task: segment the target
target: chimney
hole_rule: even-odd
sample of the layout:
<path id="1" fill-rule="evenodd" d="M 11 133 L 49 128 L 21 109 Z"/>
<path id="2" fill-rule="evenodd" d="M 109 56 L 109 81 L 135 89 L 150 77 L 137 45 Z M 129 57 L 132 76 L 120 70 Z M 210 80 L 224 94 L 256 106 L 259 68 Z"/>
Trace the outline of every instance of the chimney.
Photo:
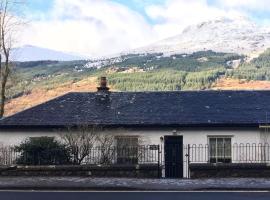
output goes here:
<path id="1" fill-rule="evenodd" d="M 100 80 L 100 87 L 97 87 L 98 92 L 105 92 L 109 91 L 109 89 L 111 88 L 107 87 L 107 81 L 106 77 L 101 77 Z"/>

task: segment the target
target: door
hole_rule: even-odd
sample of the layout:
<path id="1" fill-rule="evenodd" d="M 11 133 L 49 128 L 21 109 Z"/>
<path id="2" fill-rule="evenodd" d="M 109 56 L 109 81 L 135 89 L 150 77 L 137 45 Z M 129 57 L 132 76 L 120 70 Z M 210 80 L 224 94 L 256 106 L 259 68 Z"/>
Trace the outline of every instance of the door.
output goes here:
<path id="1" fill-rule="evenodd" d="M 164 139 L 165 162 L 165 177 L 168 178 L 183 178 L 183 136 L 165 136 Z"/>

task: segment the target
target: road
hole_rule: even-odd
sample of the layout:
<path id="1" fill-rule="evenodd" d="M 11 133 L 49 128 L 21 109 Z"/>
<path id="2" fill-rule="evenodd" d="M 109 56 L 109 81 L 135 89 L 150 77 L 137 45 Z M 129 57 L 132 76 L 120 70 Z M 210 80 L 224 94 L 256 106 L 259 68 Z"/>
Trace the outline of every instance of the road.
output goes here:
<path id="1" fill-rule="evenodd" d="M 3 200 L 63 200 L 97 200 L 115 200 L 113 199 L 122 200 L 165 200 L 169 199 L 182 200 L 210 200 L 214 199 L 223 200 L 269 200 L 270 198 L 270 192 L 173 192 L 169 193 L 157 192 L 104 192 L 0 192 L 0 199 Z"/>

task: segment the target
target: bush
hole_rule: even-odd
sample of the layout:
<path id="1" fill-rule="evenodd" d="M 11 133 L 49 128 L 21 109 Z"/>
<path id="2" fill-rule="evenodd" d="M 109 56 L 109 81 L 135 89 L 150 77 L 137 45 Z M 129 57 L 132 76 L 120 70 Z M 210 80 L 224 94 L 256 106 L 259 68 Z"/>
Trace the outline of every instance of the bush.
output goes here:
<path id="1" fill-rule="evenodd" d="M 53 137 L 40 137 L 36 138 L 29 138 L 27 139 L 22 143 L 19 146 L 15 146 L 15 151 L 21 154 L 21 156 L 16 160 L 17 164 L 30 165 L 53 165 L 70 164 L 70 156 L 68 151 L 64 145 L 63 145 L 59 142 Z"/>

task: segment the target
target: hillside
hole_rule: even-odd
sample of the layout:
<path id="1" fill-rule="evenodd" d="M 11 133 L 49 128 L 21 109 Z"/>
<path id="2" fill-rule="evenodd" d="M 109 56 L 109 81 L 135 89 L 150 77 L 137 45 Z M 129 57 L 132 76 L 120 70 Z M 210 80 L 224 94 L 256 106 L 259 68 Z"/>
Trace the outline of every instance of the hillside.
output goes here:
<path id="1" fill-rule="evenodd" d="M 119 86 L 119 82 L 123 82 L 124 77 L 127 86 L 126 90 L 129 90 L 126 77 L 132 76 L 134 81 L 135 81 L 137 73 L 143 73 L 142 77 L 147 78 L 147 74 L 150 74 L 154 79 L 158 80 L 164 78 L 169 80 L 170 79 L 169 75 L 174 73 L 179 74 L 178 78 L 183 80 L 179 88 L 192 89 L 200 89 L 208 88 L 210 83 L 214 81 L 219 75 L 225 75 L 226 69 L 232 69 L 235 61 L 241 62 L 245 57 L 234 54 L 217 53 L 210 51 L 206 51 L 204 52 L 198 52 L 191 54 L 177 54 L 179 55 L 166 56 L 162 54 L 138 54 L 122 56 L 117 58 L 113 58 L 101 60 L 87 61 L 70 61 L 66 62 L 60 61 L 46 61 L 24 62 L 15 63 L 16 67 L 15 72 L 16 77 L 11 80 L 6 98 L 11 99 L 28 93 L 35 89 L 53 89 L 66 82 L 77 82 L 90 76 L 98 76 L 102 74 L 110 77 L 112 85 L 115 85 L 117 89 L 121 90 L 124 88 Z M 143 85 L 144 80 L 142 80 L 142 85 L 141 90 L 149 90 Z M 199 86 L 194 87 L 193 83 L 198 82 Z M 201 81 L 206 76 L 208 76 L 208 80 Z M 161 90 L 163 89 L 158 87 L 155 89 L 150 90 Z M 173 87 L 176 87 L 172 80 Z M 197 78 L 197 80 L 192 80 L 192 78 Z"/>
<path id="2" fill-rule="evenodd" d="M 203 51 L 190 54 L 178 54 L 167 56 L 163 54 L 138 54 L 124 55 L 120 57 L 88 61 L 70 61 L 66 62 L 60 61 L 17 62 L 12 78 L 9 84 L 7 95 L 6 115 L 10 115 L 64 94 L 72 91 L 80 92 L 82 91 L 87 92 L 96 91 L 96 87 L 98 82 L 97 77 L 103 75 L 107 76 L 111 87 L 119 91 L 159 91 L 182 90 L 195 90 L 246 89 L 270 89 L 270 70 L 270 50 L 267 50 L 257 58 L 246 63 L 246 56 L 240 56 L 236 54 L 226 53 L 218 53 L 211 51 Z"/>
<path id="3" fill-rule="evenodd" d="M 44 102 L 65 94 L 69 92 L 87 92 L 96 91 L 97 83 L 96 77 L 92 77 L 81 80 L 75 83 L 71 82 L 67 82 L 57 86 L 57 87 L 49 89 L 48 90 L 43 88 L 41 89 L 36 88 L 27 94 L 25 94 L 17 98 L 12 99 L 7 102 L 6 108 L 6 112 L 5 114 L 6 116 L 11 115 L 31 107 L 35 106 Z"/>
<path id="4" fill-rule="evenodd" d="M 211 89 L 214 90 L 254 90 L 270 90 L 270 81 L 264 81 L 252 80 L 240 79 L 224 78 L 220 78 L 222 79 L 218 79 L 215 84 L 212 85 Z"/>
<path id="5" fill-rule="evenodd" d="M 227 72 L 227 77 L 229 77 L 237 79 L 258 80 L 263 81 L 269 81 L 270 79 L 270 49 L 267 49 L 266 51 L 261 54 L 260 55 L 259 57 L 255 58 L 249 62 L 242 63 L 237 69 L 230 71 Z"/>

